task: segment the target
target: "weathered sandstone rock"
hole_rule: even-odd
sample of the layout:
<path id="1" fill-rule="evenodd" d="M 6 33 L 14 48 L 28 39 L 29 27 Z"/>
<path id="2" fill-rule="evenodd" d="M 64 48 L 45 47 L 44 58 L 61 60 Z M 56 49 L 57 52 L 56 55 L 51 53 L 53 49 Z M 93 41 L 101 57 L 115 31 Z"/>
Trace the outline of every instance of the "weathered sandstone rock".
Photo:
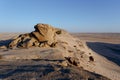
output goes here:
<path id="1" fill-rule="evenodd" d="M 38 47 L 42 47 L 51 46 L 54 42 L 55 44 L 55 37 L 57 29 L 53 28 L 53 27 L 47 24 L 38 24 L 34 26 L 35 29 L 36 30 L 30 33 L 22 34 L 18 36 L 20 37 L 18 37 L 12 41 L 9 45 L 9 48 L 18 47 L 28 48 L 33 46 Z"/>

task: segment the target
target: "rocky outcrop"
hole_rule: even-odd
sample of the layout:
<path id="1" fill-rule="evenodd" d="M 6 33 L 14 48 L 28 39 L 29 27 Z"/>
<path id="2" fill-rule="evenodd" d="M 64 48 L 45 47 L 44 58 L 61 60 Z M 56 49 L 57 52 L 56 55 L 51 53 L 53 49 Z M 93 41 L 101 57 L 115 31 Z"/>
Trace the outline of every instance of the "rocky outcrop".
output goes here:
<path id="1" fill-rule="evenodd" d="M 38 24 L 34 26 L 35 31 L 28 33 L 19 35 L 19 36 L 12 41 L 11 41 L 9 45 L 7 45 L 7 47 L 12 49 L 17 48 L 23 48 L 38 47 L 42 48 L 43 47 L 51 48 L 51 47 L 59 50 L 61 54 L 61 56 L 67 60 L 67 62 L 71 64 L 71 65 L 78 66 L 78 67 L 81 66 L 86 66 L 86 69 L 88 65 L 91 65 L 89 68 L 95 67 L 94 66 L 95 59 L 94 57 L 90 51 L 86 46 L 86 43 L 82 41 L 79 40 L 79 39 L 72 36 L 66 31 L 61 29 L 55 28 L 50 25 L 46 24 Z M 1 47 L 1 48 L 5 48 L 3 47 L 5 46 Z M 91 64 L 92 62 L 92 65 Z"/>
<path id="2" fill-rule="evenodd" d="M 96 73 L 104 75 L 112 79 L 112 78 L 115 80 L 119 80 L 119 74 L 115 71 L 119 71 L 119 68 L 115 66 L 110 62 L 106 59 L 98 54 L 97 54 L 90 49 L 87 45 L 86 42 L 79 39 L 71 35 L 66 31 L 61 29 L 55 28 L 47 24 L 38 24 L 33 27 L 36 29 L 32 32 L 24 34 L 19 35 L 18 37 L 11 40 L 8 40 L 6 44 L 3 44 L 7 41 L 2 41 L 2 44 L 0 44 L 0 52 L 2 48 L 4 52 L 0 53 L 1 56 L 0 57 L 1 58 L 5 60 L 18 60 L 16 59 L 23 60 L 28 60 L 41 61 L 39 60 L 45 61 L 52 62 L 51 64 L 55 63 L 56 66 L 56 64 L 58 65 L 63 67 L 61 68 L 67 67 L 67 68 L 71 66 L 71 67 L 80 68 L 80 67 L 91 72 L 96 72 Z M 89 80 L 94 80 L 91 78 L 85 78 Z M 18 49 L 20 48 L 28 48 L 26 49 Z M 111 73 L 112 71 L 112 76 L 108 73 Z M 8 48 L 12 48 L 14 50 L 12 50 Z M 117 74 L 118 74 L 118 75 L 114 75 L 114 73 Z M 42 62 L 40 63 L 45 63 L 43 62 Z M 57 69 L 55 70 L 60 70 L 58 69 Z M 112 70 L 116 70 L 114 71 Z M 33 48 L 30 48 L 31 47 Z M 48 48 L 45 48 L 46 47 Z M 31 65 L 31 62 L 30 63 Z"/>
<path id="3" fill-rule="evenodd" d="M 12 41 L 9 45 L 9 48 L 19 47 L 20 49 L 20 47 L 27 48 L 34 46 L 37 47 L 44 47 L 53 45 L 54 42 L 55 44 L 55 36 L 57 33 L 56 32 L 61 30 L 56 30 L 58 29 L 54 28 L 51 26 L 47 24 L 38 24 L 34 26 L 35 30 L 36 31 L 30 32 L 32 33 L 23 34 L 18 37 Z"/>
<path id="4" fill-rule="evenodd" d="M 95 61 L 94 56 L 91 56 L 93 55 L 88 53 L 90 53 L 88 49 L 87 49 L 85 45 L 86 43 L 79 40 L 80 39 L 75 38 L 72 36 L 66 31 L 61 29 L 55 28 L 50 25 L 46 24 L 38 24 L 34 26 L 35 30 L 33 32 L 19 35 L 19 36 L 12 41 L 9 45 L 8 48 L 23 48 L 38 47 L 42 48 L 43 47 L 55 48 L 60 50 L 61 51 L 61 55 L 67 60 L 67 62 L 75 66 L 85 66 L 87 67 L 90 63 L 90 66 L 92 61 L 93 62 Z M 92 68 L 95 65 L 92 65 L 91 67 Z"/>

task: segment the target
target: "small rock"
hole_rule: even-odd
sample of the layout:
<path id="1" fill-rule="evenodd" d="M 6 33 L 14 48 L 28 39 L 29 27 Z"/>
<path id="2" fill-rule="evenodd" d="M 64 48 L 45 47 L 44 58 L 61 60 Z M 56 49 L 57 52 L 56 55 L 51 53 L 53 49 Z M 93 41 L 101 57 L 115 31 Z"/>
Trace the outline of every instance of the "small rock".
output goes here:
<path id="1" fill-rule="evenodd" d="M 0 46 L 0 49 L 7 49 L 7 47 L 5 46 Z"/>
<path id="2" fill-rule="evenodd" d="M 91 56 L 88 58 L 90 59 L 88 60 L 93 62 L 94 60 L 93 56 Z"/>
<path id="3" fill-rule="evenodd" d="M 65 66 L 64 67 L 68 66 L 68 63 L 66 61 L 62 61 L 61 64 L 61 66 Z"/>
<path id="4" fill-rule="evenodd" d="M 74 57 L 65 57 L 66 60 L 71 64 L 75 66 L 78 66 L 80 62 L 78 61 L 80 60 Z"/>

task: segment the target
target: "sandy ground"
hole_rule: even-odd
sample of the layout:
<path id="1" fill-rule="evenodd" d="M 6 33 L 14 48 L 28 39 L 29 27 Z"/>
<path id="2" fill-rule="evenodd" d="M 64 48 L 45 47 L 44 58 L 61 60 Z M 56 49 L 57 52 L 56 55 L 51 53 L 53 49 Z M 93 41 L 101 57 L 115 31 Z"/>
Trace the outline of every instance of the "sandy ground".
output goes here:
<path id="1" fill-rule="evenodd" d="M 107 43 L 120 44 L 120 33 L 72 33 L 73 36 L 80 38 L 80 40 L 83 40 L 89 42 L 100 42 Z"/>
<path id="2" fill-rule="evenodd" d="M 71 34 L 76 37 L 77 37 L 81 40 L 83 40 L 87 42 L 87 46 L 95 52 L 105 57 L 115 63 L 120 66 L 120 33 L 73 33 L 75 34 Z"/>
<path id="3" fill-rule="evenodd" d="M 120 77 L 119 76 L 120 75 L 120 67 L 119 67 L 120 66 L 120 33 L 74 33 L 74 34 L 72 34 L 74 37 L 78 37 L 80 40 L 83 40 L 86 41 L 86 44 L 88 46 L 88 48 L 90 48 L 93 52 L 97 53 L 97 54 L 105 57 L 105 59 L 107 59 L 108 61 L 104 60 L 101 58 L 99 59 L 99 63 L 98 64 L 101 62 L 101 63 L 104 63 L 99 65 L 98 67 L 100 67 L 100 65 L 104 66 L 103 68 L 100 69 L 100 68 L 99 68 L 99 71 L 102 74 L 106 75 L 106 72 L 107 72 L 107 75 L 109 76 L 108 74 L 112 74 L 110 76 L 112 76 L 113 75 L 114 78 L 111 78 L 112 80 L 119 80 Z M 115 64 L 115 65 L 112 65 L 110 66 L 110 65 L 108 61 L 110 61 L 113 62 L 113 64 Z M 117 67 L 115 68 L 116 69 L 115 71 L 114 70 L 113 71 L 111 70 L 113 67 Z M 107 71 L 107 69 L 111 69 Z M 117 65 L 118 67 L 114 66 Z M 102 73 L 101 71 L 104 70 Z M 107 65 L 109 65 L 108 67 Z M 106 71 L 105 73 L 104 71 Z M 98 69 L 96 70 L 97 71 Z M 98 58 L 98 56 L 97 57 Z M 101 70 L 101 69 L 103 69 Z M 108 72 L 110 72 L 108 73 Z M 100 57 L 100 56 L 99 56 Z M 103 61 L 103 62 L 102 62 Z M 105 69 L 106 68 L 106 69 Z M 117 73 L 116 73 L 117 72 Z"/>
<path id="4" fill-rule="evenodd" d="M 80 33 L 76 33 L 71 35 L 75 36 L 73 37 L 77 37 L 81 40 L 86 41 L 87 48 L 88 46 L 88 51 L 90 51 L 94 53 L 95 54 L 91 54 L 95 57 L 95 63 L 87 64 L 86 62 L 85 67 L 81 68 L 76 67 L 71 65 L 66 67 L 66 66 L 61 65 L 65 60 L 62 54 L 60 53 L 64 53 L 62 51 L 58 49 L 48 48 L 42 48 L 44 49 L 37 48 L 23 49 L 5 50 L 0 50 L 0 55 L 2 55 L 1 58 L 5 58 L 6 60 L 1 59 L 0 62 L 0 79 L 9 80 L 41 80 L 39 79 L 46 80 L 89 80 L 106 80 L 108 79 L 101 76 L 97 74 L 99 74 L 103 75 L 113 80 L 119 80 L 120 78 L 120 54 L 120 34 L 116 33 L 117 34 L 99 34 L 93 33 L 95 34 Z M 8 44 L 11 40 L 11 39 L 16 37 L 16 36 L 21 33 L 1 33 L 0 36 L 0 45 Z"/>

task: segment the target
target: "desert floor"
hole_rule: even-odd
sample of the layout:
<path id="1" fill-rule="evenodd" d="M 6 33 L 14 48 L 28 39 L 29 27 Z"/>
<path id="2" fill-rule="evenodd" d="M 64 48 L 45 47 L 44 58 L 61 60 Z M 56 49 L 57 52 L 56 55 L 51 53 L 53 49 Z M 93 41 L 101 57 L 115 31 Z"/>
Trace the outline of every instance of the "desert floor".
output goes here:
<path id="1" fill-rule="evenodd" d="M 38 51 L 39 52 L 38 48 L 31 48 L 33 49 L 25 50 L 24 49 L 18 50 L 12 50 L 8 52 L 7 50 L 0 50 L 0 54 L 2 54 L 3 51 L 5 56 L 7 55 L 9 56 L 14 53 L 13 52 L 17 53 L 19 57 L 24 55 L 25 59 L 20 58 L 13 60 L 2 60 L 2 56 L 1 55 L 0 66 L 0 79 L 5 80 L 108 80 L 108 79 L 102 76 L 92 72 L 87 71 L 82 68 L 79 68 L 75 66 L 71 65 L 68 67 L 64 66 L 67 65 L 62 63 L 65 61 L 62 57 L 61 58 L 60 52 L 55 49 L 43 49 L 39 51 L 41 51 L 44 58 L 42 59 L 36 59 L 36 56 L 37 58 L 41 57 L 37 55 Z M 73 36 L 78 38 L 87 42 L 87 46 L 92 50 L 97 53 L 103 56 L 109 60 L 115 63 L 115 65 L 116 65 L 120 66 L 120 33 L 71 33 Z M 0 45 L 8 44 L 11 40 L 21 33 L 1 33 L 0 36 Z M 58 56 L 54 55 L 55 56 L 51 58 L 47 53 L 57 53 Z M 36 54 L 35 58 L 35 59 L 31 59 L 29 53 L 33 55 Z M 114 78 L 117 80 L 120 77 L 115 75 L 115 77 L 118 77 L 118 78 Z M 120 73 L 120 72 L 116 71 L 118 73 Z M 46 53 L 46 55 L 43 54 Z M 12 55 L 11 58 L 13 58 Z M 46 56 L 47 54 L 47 58 Z M 118 69 L 120 69 L 119 67 Z M 113 72 L 112 74 L 114 74 Z"/>
<path id="2" fill-rule="evenodd" d="M 112 61 L 118 65 L 120 66 L 120 33 L 73 33 L 72 35 L 79 38 L 81 40 L 82 40 L 86 41 L 89 48 L 90 48 L 97 53 L 98 53 L 103 56 Z"/>

